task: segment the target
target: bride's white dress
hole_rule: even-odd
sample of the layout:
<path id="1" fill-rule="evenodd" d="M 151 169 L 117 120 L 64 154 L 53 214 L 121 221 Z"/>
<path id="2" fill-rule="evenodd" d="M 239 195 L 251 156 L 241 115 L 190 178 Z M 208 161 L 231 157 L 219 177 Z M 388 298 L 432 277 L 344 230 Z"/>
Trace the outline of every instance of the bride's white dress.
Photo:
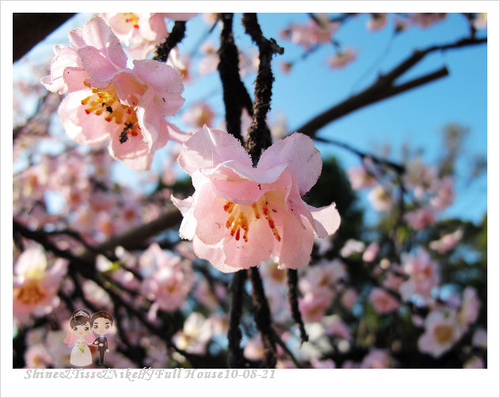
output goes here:
<path id="1" fill-rule="evenodd" d="M 75 366 L 87 366 L 92 364 L 92 355 L 90 349 L 86 343 L 84 339 L 79 339 L 75 344 L 71 352 L 70 363 Z"/>

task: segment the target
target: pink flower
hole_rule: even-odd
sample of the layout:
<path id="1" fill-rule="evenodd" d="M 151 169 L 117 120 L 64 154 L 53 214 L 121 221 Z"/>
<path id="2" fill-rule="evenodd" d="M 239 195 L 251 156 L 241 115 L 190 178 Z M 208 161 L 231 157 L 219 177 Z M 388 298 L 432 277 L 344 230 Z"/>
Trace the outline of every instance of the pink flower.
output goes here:
<path id="1" fill-rule="evenodd" d="M 372 189 L 368 195 L 368 198 L 372 205 L 374 209 L 380 212 L 385 212 L 391 210 L 393 206 L 393 200 L 392 193 L 386 189 L 383 185 L 377 185 Z"/>
<path id="2" fill-rule="evenodd" d="M 288 26 L 286 30 L 279 33 L 282 38 L 289 39 L 294 43 L 303 46 L 307 51 L 312 46 L 321 43 L 328 43 L 332 40 L 331 36 L 341 26 L 337 21 L 329 21 L 328 16 L 329 15 L 323 14 L 316 15 L 316 20 L 310 18 L 305 25 L 302 25 L 294 23 Z"/>
<path id="3" fill-rule="evenodd" d="M 463 231 L 460 229 L 453 233 L 444 235 L 438 240 L 430 242 L 429 247 L 437 252 L 442 254 L 447 252 L 452 249 L 458 244 L 461 239 L 463 235 Z"/>
<path id="4" fill-rule="evenodd" d="M 410 212 L 405 215 L 406 220 L 407 220 L 410 227 L 416 230 L 420 230 L 432 224 L 436 221 L 435 216 L 435 209 L 428 207 L 423 207 L 423 208 Z"/>
<path id="5" fill-rule="evenodd" d="M 251 158 L 236 138 L 221 130 L 210 129 L 205 126 L 183 145 L 178 160 L 179 164 L 192 178 L 195 189 L 194 195 L 181 201 L 172 196 L 173 203 L 181 210 L 184 217 L 180 229 L 180 236 L 185 239 L 192 240 L 196 255 L 211 262 L 213 266 L 224 272 L 231 272 L 256 266 L 270 257 L 283 268 L 296 269 L 309 264 L 315 233 L 320 237 L 325 237 L 335 232 L 340 224 L 340 217 L 334 204 L 320 208 L 309 207 L 301 198 L 317 182 L 321 169 L 321 158 L 311 139 L 304 135 L 296 133 L 274 144 L 263 152 L 257 165 L 253 168 Z"/>
<path id="6" fill-rule="evenodd" d="M 380 369 L 387 368 L 391 367 L 392 359 L 387 351 L 381 349 L 371 348 L 368 354 L 364 358 L 360 366 L 362 368 L 367 368 Z"/>
<path id="7" fill-rule="evenodd" d="M 418 248 L 416 256 L 405 254 L 402 255 L 402 264 L 404 271 L 410 275 L 410 277 L 406 282 L 402 283 L 399 289 L 400 293 L 405 301 L 410 299 L 413 294 L 418 294 L 426 298 L 430 296 L 432 289 L 438 285 L 440 280 L 438 272 L 438 267 L 437 263 L 431 260 L 428 252 L 421 248 Z"/>
<path id="8" fill-rule="evenodd" d="M 145 59 L 155 48 L 159 44 L 167 38 L 168 33 L 163 15 L 156 13 L 105 13 L 101 16 L 109 25 L 118 38 L 127 48 L 129 55 L 135 59 Z"/>
<path id="9" fill-rule="evenodd" d="M 47 269 L 47 260 L 44 253 L 41 249 L 33 247 L 26 250 L 20 255 L 14 267 L 13 296 L 13 309 L 14 317 L 21 322 L 25 322 L 29 316 L 43 316 L 51 312 L 59 303 L 57 295 L 61 282 L 62 278 L 65 274 L 67 269 L 67 263 L 63 260 L 57 260 L 51 267 Z"/>
<path id="10" fill-rule="evenodd" d="M 481 305 L 481 303 L 477 296 L 476 290 L 472 287 L 469 286 L 464 289 L 463 294 L 462 303 L 459 311 L 457 315 L 457 319 L 464 329 L 467 330 L 469 325 L 475 322 L 477 319 Z"/>
<path id="11" fill-rule="evenodd" d="M 334 69 L 338 69 L 343 68 L 352 62 L 356 60 L 358 50 L 348 47 L 343 51 L 339 52 L 334 56 L 328 57 L 327 61 L 330 68 Z"/>
<path id="12" fill-rule="evenodd" d="M 158 244 L 154 243 L 144 253 L 140 259 L 141 267 L 143 271 L 153 271 L 142 281 L 142 290 L 148 299 L 153 300 L 154 304 L 150 316 L 155 313 L 158 308 L 167 311 L 172 311 L 181 308 L 185 302 L 188 294 L 192 288 L 193 282 L 192 274 L 183 268 L 178 257 L 169 256 L 166 252 L 162 250 Z"/>
<path id="13" fill-rule="evenodd" d="M 355 289 L 351 288 L 349 288 L 343 293 L 342 298 L 342 305 L 347 309 L 352 309 L 358 298 L 358 294 Z"/>
<path id="14" fill-rule="evenodd" d="M 400 307 L 400 302 L 393 296 L 386 291 L 380 288 L 374 288 L 371 293 L 369 299 L 372 304 L 376 312 L 380 314 L 386 314 L 396 310 Z"/>
<path id="15" fill-rule="evenodd" d="M 356 239 L 349 239 L 344 245 L 340 251 L 340 255 L 345 258 L 346 258 L 352 255 L 352 254 L 359 253 L 363 252 L 365 249 L 365 245 L 363 242 L 355 240 Z"/>
<path id="16" fill-rule="evenodd" d="M 206 319 L 202 314 L 193 311 L 184 322 L 183 330 L 177 333 L 173 338 L 174 342 L 178 348 L 182 349 L 190 353 L 203 355 L 206 351 L 206 346 L 212 335 L 211 323 L 210 319 Z"/>
<path id="17" fill-rule="evenodd" d="M 461 331 L 455 317 L 454 313 L 447 313 L 447 317 L 443 311 L 432 311 L 426 318 L 424 323 L 425 329 L 425 333 L 419 338 L 418 343 L 419 350 L 424 353 L 427 353 L 438 359 L 442 354 L 450 349 L 461 337 Z"/>
<path id="18" fill-rule="evenodd" d="M 184 123 L 195 126 L 197 130 L 203 127 L 204 125 L 211 126 L 213 122 L 215 115 L 211 108 L 209 104 L 205 102 L 201 102 L 195 104 L 182 115 L 182 119 Z"/>
<path id="19" fill-rule="evenodd" d="M 324 326 L 324 333 L 331 337 L 337 337 L 349 340 L 351 337 L 351 333 L 349 328 L 344 322 L 338 315 L 332 315 L 323 317 L 322 322 Z"/>
<path id="20" fill-rule="evenodd" d="M 451 176 L 447 176 L 437 183 L 437 196 L 432 197 L 430 200 L 431 205 L 440 210 L 444 210 L 453 204 L 455 197 L 453 190 L 454 186 L 454 180 Z"/>
<path id="21" fill-rule="evenodd" d="M 481 29 L 486 29 L 487 27 L 487 13 L 478 13 L 478 14 L 473 21 L 473 25 L 476 29 L 480 30 Z"/>
<path id="22" fill-rule="evenodd" d="M 328 289 L 323 288 L 313 292 L 308 292 L 303 298 L 299 299 L 299 309 L 305 322 L 319 322 L 324 317 L 325 313 L 332 303 L 333 297 L 333 293 Z"/>
<path id="23" fill-rule="evenodd" d="M 416 13 L 411 15 L 410 16 L 410 21 L 415 24 L 422 28 L 427 28 L 431 26 L 436 23 L 443 21 L 446 17 L 446 13 Z"/>
<path id="24" fill-rule="evenodd" d="M 355 190 L 374 187 L 376 183 L 376 179 L 374 175 L 370 174 L 364 166 L 360 166 L 358 167 L 352 167 L 348 168 L 346 172 L 351 184 L 352 188 Z"/>
<path id="25" fill-rule="evenodd" d="M 310 362 L 311 362 L 312 367 L 316 369 L 332 369 L 336 368 L 336 366 L 333 360 L 331 359 L 320 360 L 316 358 L 312 358 Z"/>
<path id="26" fill-rule="evenodd" d="M 379 250 L 379 246 L 377 242 L 372 242 L 365 250 L 362 257 L 363 261 L 368 262 L 374 261 L 377 255 Z"/>
<path id="27" fill-rule="evenodd" d="M 367 26 L 368 30 L 372 31 L 372 32 L 380 30 L 386 26 L 387 22 L 387 14 L 373 13 L 374 14 L 370 14 L 370 18 L 367 22 L 366 26 Z"/>
<path id="28" fill-rule="evenodd" d="M 102 19 L 95 17 L 79 28 L 69 33 L 71 47 L 61 46 L 51 64 L 51 74 L 40 80 L 48 90 L 61 93 L 70 93 L 62 102 L 59 108 L 59 113 L 63 125 L 69 137 L 78 143 L 89 145 L 111 140 L 109 150 L 113 157 L 122 161 L 129 167 L 135 170 L 145 170 L 150 168 L 154 152 L 165 145 L 169 138 L 183 141 L 182 132 L 163 118 L 174 115 L 185 101 L 182 97 L 183 85 L 179 74 L 172 68 L 160 62 L 149 60 L 133 61 L 134 66 L 132 70 L 126 67 L 127 58 L 117 38 Z"/>

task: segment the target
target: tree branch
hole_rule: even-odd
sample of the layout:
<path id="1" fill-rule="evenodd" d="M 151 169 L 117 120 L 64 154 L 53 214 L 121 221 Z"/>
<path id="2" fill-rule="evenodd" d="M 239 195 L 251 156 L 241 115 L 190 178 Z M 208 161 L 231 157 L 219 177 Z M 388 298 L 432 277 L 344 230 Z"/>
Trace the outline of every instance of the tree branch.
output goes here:
<path id="1" fill-rule="evenodd" d="M 161 61 L 162 62 L 166 62 L 168 58 L 170 52 L 176 45 L 182 41 L 185 35 L 186 25 L 186 21 L 176 21 L 173 28 L 171 32 L 164 42 L 162 42 L 156 49 L 154 57 L 153 55 L 153 60 Z"/>
<path id="2" fill-rule="evenodd" d="M 395 86 L 393 84 L 395 80 L 422 60 L 427 55 L 433 52 L 459 48 L 486 43 L 486 39 L 478 39 L 467 38 L 458 41 L 454 43 L 430 47 L 426 50 L 416 51 L 408 58 L 401 63 L 388 73 L 379 77 L 373 84 L 361 92 L 334 106 L 313 118 L 295 130 L 311 137 L 315 136 L 317 131 L 331 122 L 365 106 L 382 100 L 423 85 L 447 75 L 449 71 L 444 67 L 439 70 L 405 83 Z"/>

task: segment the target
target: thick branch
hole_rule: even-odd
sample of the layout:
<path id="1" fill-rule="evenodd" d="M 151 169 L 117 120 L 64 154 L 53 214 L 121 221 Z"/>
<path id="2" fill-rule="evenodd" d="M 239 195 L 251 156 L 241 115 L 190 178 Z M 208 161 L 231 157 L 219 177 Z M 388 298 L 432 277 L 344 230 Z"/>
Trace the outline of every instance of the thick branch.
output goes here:
<path id="1" fill-rule="evenodd" d="M 270 309 L 265 295 L 261 277 L 257 267 L 253 267 L 249 269 L 250 280 L 252 284 L 252 300 L 254 307 L 254 317 L 257 328 L 260 332 L 264 349 L 264 366 L 270 368 L 275 368 L 277 360 L 276 353 L 276 346 L 274 338 L 274 332 L 272 327 L 272 323 Z"/>
<path id="2" fill-rule="evenodd" d="M 272 140 L 271 133 L 266 122 L 267 114 L 270 109 L 270 105 L 272 93 L 272 86 L 274 79 L 271 68 L 271 62 L 272 56 L 276 53 L 282 54 L 284 51 L 282 47 L 278 46 L 273 39 L 269 40 L 264 37 L 257 21 L 256 14 L 244 14 L 242 20 L 246 33 L 250 35 L 252 39 L 257 45 L 259 49 L 259 66 L 257 76 L 255 82 L 255 97 L 253 105 L 253 117 L 252 122 L 248 130 L 248 137 L 246 147 L 252 158 L 255 165 L 258 162 L 261 152 L 272 144 Z"/>
<path id="3" fill-rule="evenodd" d="M 242 315 L 243 299 L 244 287 L 246 279 L 246 270 L 240 270 L 233 275 L 233 277 L 230 288 L 232 297 L 231 302 L 230 316 L 228 332 L 228 366 L 231 368 L 241 368 L 245 367 L 245 361 L 242 348 L 240 346 L 242 335 L 239 325 Z"/>
<path id="4" fill-rule="evenodd" d="M 304 325 L 298 305 L 298 275 L 297 270 L 289 269 L 287 273 L 288 279 L 287 278 L 288 285 L 288 294 L 289 302 L 293 320 L 296 322 L 299 328 L 302 342 L 308 342 L 308 336 L 306 331 Z"/>
<path id="5" fill-rule="evenodd" d="M 53 31 L 76 14 L 72 13 L 15 13 L 13 16 L 13 62 L 18 60 L 32 49 L 37 44 L 44 39 Z"/>
<path id="6" fill-rule="evenodd" d="M 427 55 L 433 52 L 459 48 L 485 43 L 487 39 L 471 39 L 467 38 L 454 43 L 438 46 L 434 46 L 422 51 L 416 51 L 408 58 L 401 63 L 388 73 L 379 77 L 373 84 L 361 92 L 334 106 L 323 112 L 295 130 L 312 137 L 314 137 L 317 131 L 331 122 L 363 107 L 428 83 L 448 75 L 448 70 L 444 67 L 436 71 L 421 77 L 397 86 L 393 85 L 394 81 L 399 77 L 421 61 Z"/>
<path id="7" fill-rule="evenodd" d="M 219 51 L 220 63 L 219 61 L 218 69 L 223 88 L 223 96 L 226 113 L 226 128 L 228 133 L 233 135 L 243 143 L 243 139 L 241 133 L 241 114 L 243 109 L 247 109 L 248 113 L 252 116 L 252 101 L 245 87 L 240 78 L 239 69 L 239 59 L 238 50 L 235 44 L 232 29 L 233 14 L 221 14 L 222 28 L 220 37 L 221 43 Z"/>
<path id="8" fill-rule="evenodd" d="M 166 62 L 168 58 L 170 52 L 176 45 L 182 41 L 185 35 L 186 25 L 186 21 L 176 21 L 172 30 L 167 39 L 158 46 L 155 52 L 153 59 L 163 62 Z"/>

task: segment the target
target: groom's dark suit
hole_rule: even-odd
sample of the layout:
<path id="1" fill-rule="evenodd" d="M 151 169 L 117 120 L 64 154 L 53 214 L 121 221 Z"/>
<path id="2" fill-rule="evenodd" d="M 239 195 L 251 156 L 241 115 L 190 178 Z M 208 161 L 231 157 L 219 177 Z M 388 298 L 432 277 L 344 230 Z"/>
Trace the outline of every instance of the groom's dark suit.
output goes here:
<path id="1" fill-rule="evenodd" d="M 108 348 L 108 342 L 106 337 L 104 336 L 99 336 L 94 340 L 93 344 L 96 345 L 99 352 L 100 358 L 98 364 L 105 364 L 104 359 L 105 353 Z M 99 344 L 103 344 L 102 346 Z"/>

